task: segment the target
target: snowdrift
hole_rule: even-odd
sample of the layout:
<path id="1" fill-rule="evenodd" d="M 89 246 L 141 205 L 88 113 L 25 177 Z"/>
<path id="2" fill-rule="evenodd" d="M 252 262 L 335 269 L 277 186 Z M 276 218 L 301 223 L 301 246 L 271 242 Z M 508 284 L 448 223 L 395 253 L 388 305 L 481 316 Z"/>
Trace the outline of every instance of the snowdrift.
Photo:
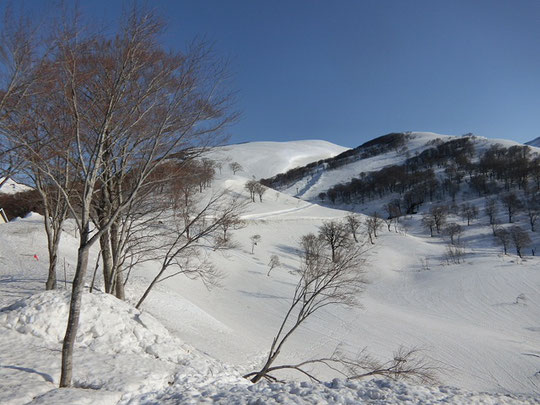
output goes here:
<path id="1" fill-rule="evenodd" d="M 139 311 L 109 294 L 96 292 L 83 295 L 81 317 L 76 340 L 77 346 L 86 348 L 105 354 L 131 354 L 148 355 L 164 360 L 178 362 L 190 351 L 179 340 L 174 337 L 156 320 L 150 315 Z M 70 293 L 65 291 L 46 291 L 21 300 L 0 311 L 0 325 L 24 334 L 30 334 L 52 344 L 61 344 L 64 336 L 69 310 Z"/>

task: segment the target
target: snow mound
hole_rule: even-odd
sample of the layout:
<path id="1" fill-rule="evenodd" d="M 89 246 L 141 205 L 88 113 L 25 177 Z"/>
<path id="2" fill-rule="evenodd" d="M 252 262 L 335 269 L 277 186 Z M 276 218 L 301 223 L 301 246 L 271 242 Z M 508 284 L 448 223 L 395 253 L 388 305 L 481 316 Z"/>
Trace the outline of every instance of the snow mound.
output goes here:
<path id="1" fill-rule="evenodd" d="M 188 350 L 181 341 L 174 337 L 153 317 L 136 309 L 108 294 L 97 292 L 83 294 L 82 310 L 76 344 L 80 347 L 86 347 L 97 352 L 109 354 L 141 354 L 178 363 L 184 359 Z M 7 328 L 25 334 L 33 335 L 53 344 L 61 343 L 64 336 L 69 310 L 70 293 L 63 291 L 48 291 L 29 296 L 0 311 L 0 324 Z"/>
<path id="2" fill-rule="evenodd" d="M 205 389 L 191 389 L 187 387 L 172 386 L 160 393 L 145 394 L 126 402 L 130 405 L 150 403 L 169 404 L 194 403 L 232 404 L 342 404 L 350 405 L 357 404 L 425 404 L 480 404 L 484 405 L 523 404 L 538 404 L 534 397 L 470 392 L 451 387 L 442 386 L 436 387 L 418 386 L 386 379 L 357 382 L 344 381 L 336 379 L 331 382 L 321 384 L 305 382 L 275 383 L 261 383 L 250 385 L 239 385 L 209 386 Z"/>

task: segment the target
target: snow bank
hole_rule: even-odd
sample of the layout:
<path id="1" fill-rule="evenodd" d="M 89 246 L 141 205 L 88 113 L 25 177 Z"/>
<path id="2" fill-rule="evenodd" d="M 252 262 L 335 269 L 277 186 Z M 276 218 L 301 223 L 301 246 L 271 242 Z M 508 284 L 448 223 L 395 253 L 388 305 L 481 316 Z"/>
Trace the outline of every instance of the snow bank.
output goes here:
<path id="1" fill-rule="evenodd" d="M 443 386 L 437 387 L 416 386 L 389 380 L 375 380 L 360 382 L 350 382 L 335 379 L 331 382 L 322 384 L 303 382 L 285 383 L 260 383 L 252 385 L 213 386 L 197 391 L 174 386 L 159 394 L 146 394 L 130 400 L 127 404 L 132 405 L 149 403 L 170 404 L 185 404 L 202 403 L 225 404 L 339 404 L 345 405 L 362 404 L 421 404 L 425 405 L 434 404 L 480 404 L 484 405 L 523 404 L 533 404 L 538 403 L 535 398 L 529 397 L 468 392 L 456 388 Z"/>
<path id="2" fill-rule="evenodd" d="M 78 346 L 86 347 L 97 352 L 109 354 L 143 354 L 170 361 L 177 362 L 184 358 L 188 350 L 178 339 L 171 336 L 167 330 L 149 314 L 143 313 L 108 294 L 97 292 L 83 294 L 82 310 L 80 323 L 76 341 Z M 69 309 L 70 292 L 46 291 L 21 300 L 0 311 L 0 325 L 24 334 L 30 334 L 53 344 L 61 343 L 64 337 Z"/>

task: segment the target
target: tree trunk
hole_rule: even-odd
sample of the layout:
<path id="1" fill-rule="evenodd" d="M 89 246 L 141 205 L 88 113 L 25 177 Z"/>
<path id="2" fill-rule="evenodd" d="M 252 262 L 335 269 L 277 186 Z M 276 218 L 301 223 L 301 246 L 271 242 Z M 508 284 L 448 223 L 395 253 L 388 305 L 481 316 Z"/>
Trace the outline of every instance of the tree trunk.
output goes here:
<path id="1" fill-rule="evenodd" d="M 47 281 L 46 282 L 46 290 L 52 290 L 56 289 L 57 278 L 56 277 L 56 266 L 57 258 L 55 255 L 54 259 L 50 258 L 49 268 Z"/>
<path id="2" fill-rule="evenodd" d="M 102 235 L 99 240 L 102 257 L 103 270 L 103 274 L 105 287 L 105 292 L 112 294 L 113 290 L 113 260 L 110 243 L 110 235 L 109 231 L 105 231 Z"/>
<path id="3" fill-rule="evenodd" d="M 69 315 L 66 332 L 63 342 L 62 351 L 62 360 L 61 369 L 60 388 L 65 387 L 70 387 L 72 382 L 73 362 L 73 351 L 79 323 L 82 296 L 84 291 L 84 282 L 86 274 L 90 247 L 87 245 L 89 229 L 87 225 L 85 230 L 81 236 L 80 246 L 78 252 L 77 266 L 72 288 L 72 292 Z"/>
<path id="4" fill-rule="evenodd" d="M 116 270 L 115 285 L 115 297 L 121 300 L 125 300 L 125 286 L 122 273 L 121 268 L 117 268 Z"/>

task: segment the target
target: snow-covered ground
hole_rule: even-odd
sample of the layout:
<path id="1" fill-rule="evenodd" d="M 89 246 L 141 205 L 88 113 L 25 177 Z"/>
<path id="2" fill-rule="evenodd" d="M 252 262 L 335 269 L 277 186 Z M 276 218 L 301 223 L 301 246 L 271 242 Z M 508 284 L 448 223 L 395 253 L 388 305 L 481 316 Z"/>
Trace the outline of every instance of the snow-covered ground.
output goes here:
<path id="1" fill-rule="evenodd" d="M 287 308 L 296 280 L 289 271 L 298 265 L 297 247 L 300 236 L 316 230 L 323 220 L 343 218 L 348 212 L 321 206 L 269 189 L 261 202 L 250 203 L 243 216 L 248 226 L 233 234 L 240 248 L 211 256 L 214 263 L 225 275 L 221 287 L 208 291 L 200 282 L 176 276 L 163 282 L 149 296 L 140 313 L 131 306 L 99 292 L 84 297 L 82 325 L 75 354 L 74 388 L 58 390 L 60 353 L 68 296 L 64 290 L 64 267 L 69 280 L 75 263 L 77 242 L 68 222 L 62 241 L 58 292 L 42 292 L 47 273 L 46 242 L 39 214 L 0 226 L 0 404 L 63 404 L 82 403 L 125 404 L 236 403 L 327 403 L 346 404 L 369 403 L 485 403 L 539 403 L 540 389 L 540 258 L 504 256 L 491 244 L 490 229 L 482 218 L 465 230 L 466 254 L 463 264 L 447 264 L 443 258 L 446 247 L 441 238 L 431 238 L 420 228 L 418 218 L 405 219 L 398 232 L 383 230 L 369 253 L 367 269 L 370 282 L 361 298 L 363 308 L 347 309 L 330 307 L 319 312 L 301 328 L 282 351 L 280 363 L 329 354 L 338 344 L 351 355 L 365 348 L 375 356 L 386 360 L 399 345 L 419 347 L 439 370 L 440 386 L 426 387 L 381 380 L 349 382 L 334 380 L 332 372 L 319 370 L 326 384 L 305 383 L 298 375 L 283 374 L 290 384 L 251 384 L 240 375 L 257 369 Z M 244 194 L 243 185 L 251 176 L 266 177 L 302 164 L 340 153 L 344 148 L 319 141 L 305 141 L 292 144 L 262 143 L 233 145 L 218 151 L 224 162 L 238 161 L 245 169 L 234 176 L 225 163 L 212 188 L 227 187 Z M 132 275 L 128 290 L 128 303 L 136 302 L 156 267 L 148 262 Z M 270 255 L 279 254 L 282 265 L 267 276 Z M 261 240 L 251 255 L 250 235 L 261 234 Z M 371 162 L 374 167 L 392 161 L 391 153 Z M 265 158 L 261 164 L 257 154 Z"/>

